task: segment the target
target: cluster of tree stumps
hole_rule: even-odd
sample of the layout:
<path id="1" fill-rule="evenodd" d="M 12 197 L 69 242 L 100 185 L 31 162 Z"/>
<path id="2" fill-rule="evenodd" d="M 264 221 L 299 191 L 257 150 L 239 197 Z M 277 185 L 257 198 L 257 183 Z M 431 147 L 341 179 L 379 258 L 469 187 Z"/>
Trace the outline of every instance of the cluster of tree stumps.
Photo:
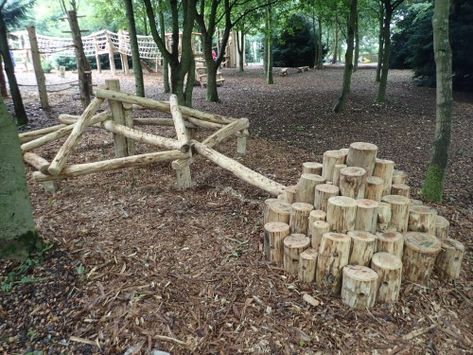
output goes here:
<path id="1" fill-rule="evenodd" d="M 353 308 L 362 309 L 371 307 L 376 303 L 393 303 L 398 301 L 402 280 L 427 285 L 431 276 L 435 271 L 441 280 L 450 281 L 459 277 L 464 250 L 462 243 L 448 237 L 449 222 L 433 208 L 422 204 L 419 200 L 411 199 L 406 173 L 395 169 L 394 161 L 377 158 L 378 147 L 373 144 L 361 142 L 351 143 L 349 149 L 332 150 L 324 153 L 322 163 L 312 162 L 303 163 L 303 171 L 297 185 L 289 186 L 279 197 L 265 200 L 264 217 L 264 254 L 269 261 L 283 266 L 286 273 L 297 276 L 301 282 L 314 283 L 316 287 L 341 296 L 342 302 Z"/>

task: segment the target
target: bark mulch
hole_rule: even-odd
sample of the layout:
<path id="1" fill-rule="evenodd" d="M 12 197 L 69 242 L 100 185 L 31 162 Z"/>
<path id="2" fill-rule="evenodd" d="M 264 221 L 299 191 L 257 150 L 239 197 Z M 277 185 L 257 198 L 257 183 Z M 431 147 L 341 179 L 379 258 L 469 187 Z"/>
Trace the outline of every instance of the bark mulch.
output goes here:
<path id="1" fill-rule="evenodd" d="M 451 236 L 463 242 L 467 249 L 460 279 L 453 283 L 442 283 L 434 276 L 429 287 L 404 282 L 399 302 L 393 306 L 378 305 L 369 311 L 351 311 L 339 299 L 284 274 L 283 270 L 266 262 L 262 255 L 262 206 L 267 194 L 246 184 L 201 157 L 191 166 L 195 187 L 180 192 L 174 188 L 174 172 L 169 165 L 158 164 L 142 168 L 86 176 L 62 182 L 59 193 L 48 195 L 29 178 L 29 186 L 38 228 L 45 240 L 52 245 L 35 267 L 18 279 L 12 290 L 0 291 L 0 351 L 9 354 L 40 350 L 50 353 L 146 353 L 157 349 L 174 353 L 301 353 L 434 354 L 473 353 L 472 304 L 473 157 L 472 128 L 472 95 L 458 94 L 456 98 L 449 171 L 445 202 L 435 206 L 451 223 Z M 246 156 L 238 158 L 234 140 L 217 148 L 253 169 L 284 184 L 296 184 L 303 161 L 321 160 L 324 150 L 346 147 L 353 141 L 369 141 L 380 146 L 379 156 L 395 160 L 409 175 L 409 182 L 416 198 L 428 162 L 435 123 L 435 90 L 413 86 L 408 71 L 391 71 L 388 89 L 389 100 L 386 105 L 375 105 L 374 71 L 366 69 L 354 73 L 351 100 L 345 114 L 334 115 L 331 110 L 341 86 L 342 71 L 336 68 L 277 77 L 274 86 L 265 85 L 259 69 L 251 69 L 242 74 L 233 70 L 224 70 L 225 84 L 220 90 L 222 104 L 206 103 L 203 89 L 195 89 L 195 107 L 236 117 L 250 117 L 252 134 Z M 30 127 L 51 125 L 59 113 L 77 113 L 81 111 L 76 93 L 67 91 L 51 95 L 52 109 L 47 115 L 38 110 L 36 94 L 26 90 L 27 106 L 36 116 Z M 112 136 L 92 128 L 84 137 L 71 158 L 74 163 L 113 157 Z M 166 98 L 160 91 L 159 77 L 147 75 L 147 97 Z M 54 156 L 62 140 L 43 147 L 37 151 L 49 160 Z M 5 289 L 7 273 L 15 269 L 14 263 L 1 262 L 2 285 Z M 120 76 L 124 90 L 133 91 L 133 78 Z M 307 292 L 319 302 L 316 306 L 309 305 L 301 297 Z M 93 74 L 95 82 L 101 84 L 106 76 Z M 138 145 L 138 152 L 150 151 L 148 146 Z M 157 115 L 144 110 L 139 115 Z"/>

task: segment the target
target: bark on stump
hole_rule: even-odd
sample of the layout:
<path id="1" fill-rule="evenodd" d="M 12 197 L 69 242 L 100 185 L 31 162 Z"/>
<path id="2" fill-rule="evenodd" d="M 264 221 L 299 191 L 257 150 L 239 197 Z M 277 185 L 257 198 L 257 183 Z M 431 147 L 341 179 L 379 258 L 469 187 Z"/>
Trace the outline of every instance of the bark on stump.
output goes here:
<path id="1" fill-rule="evenodd" d="M 393 184 L 391 188 L 391 194 L 393 195 L 397 195 L 404 196 L 408 198 L 410 198 L 410 188 L 408 185 L 402 184 Z"/>
<path id="2" fill-rule="evenodd" d="M 422 205 L 423 206 L 412 206 L 409 211 L 408 230 L 431 234 L 435 236 L 436 234 L 436 223 L 437 211 L 430 207 Z"/>
<path id="3" fill-rule="evenodd" d="M 356 200 L 357 207 L 356 211 L 355 230 L 364 231 L 375 233 L 377 228 L 377 212 L 378 202 L 372 200 L 366 199 Z"/>
<path id="4" fill-rule="evenodd" d="M 290 216 L 292 209 L 291 205 L 281 200 L 276 199 L 272 198 L 265 201 L 266 207 L 265 205 L 264 218 L 264 224 L 271 222 L 283 222 L 289 224 Z"/>
<path id="5" fill-rule="evenodd" d="M 323 167 L 322 174 L 323 178 L 327 181 L 333 181 L 334 167 L 338 164 L 344 164 L 345 157 L 344 153 L 339 150 L 328 150 L 330 151 L 326 151 L 323 155 Z"/>
<path id="6" fill-rule="evenodd" d="M 328 223 L 324 221 L 316 221 L 312 223 L 310 238 L 311 238 L 311 245 L 313 249 L 318 250 L 321 242 L 321 240 L 324 234 L 329 232 L 330 228 Z"/>
<path id="7" fill-rule="evenodd" d="M 349 197 L 341 196 L 336 196 L 329 198 L 327 208 L 327 221 L 329 224 L 331 232 L 332 231 L 340 233 L 345 233 L 351 230 L 354 230 L 355 224 L 356 214 L 356 210 L 357 206 L 355 200 Z"/>
<path id="8" fill-rule="evenodd" d="M 374 171 L 373 176 L 379 177 L 383 179 L 383 195 L 389 195 L 391 192 L 392 181 L 395 163 L 391 160 L 381 159 L 376 159 Z"/>
<path id="9" fill-rule="evenodd" d="M 401 233 L 397 232 L 386 232 L 382 233 L 377 233 L 377 252 L 384 252 L 389 253 L 396 256 L 401 259 L 403 255 L 404 243 L 404 237 Z"/>
<path id="10" fill-rule="evenodd" d="M 381 199 L 383 195 L 384 187 L 384 182 L 382 178 L 374 176 L 369 176 L 366 181 L 365 196 L 366 199 L 368 199 L 379 202 Z"/>
<path id="11" fill-rule="evenodd" d="M 392 180 L 392 184 L 406 184 L 407 182 L 407 173 L 401 170 L 396 170 L 396 168 L 393 172 Z"/>
<path id="12" fill-rule="evenodd" d="M 391 254 L 383 252 L 379 252 L 373 255 L 370 268 L 378 274 L 377 287 L 377 303 L 385 303 L 392 304 L 397 302 L 400 293 L 402 274 L 402 263 L 400 258 Z"/>
<path id="13" fill-rule="evenodd" d="M 407 280 L 416 283 L 427 284 L 435 265 L 436 258 L 441 249 L 441 243 L 439 239 L 432 235 L 426 233 L 414 232 L 407 232 L 405 235 L 404 251 L 402 260 L 403 266 L 403 277 Z"/>
<path id="14" fill-rule="evenodd" d="M 302 174 L 299 181 L 297 185 L 297 191 L 295 197 L 295 202 L 301 202 L 308 203 L 314 205 L 314 196 L 316 185 L 323 184 L 325 180 L 319 175 L 313 174 Z"/>
<path id="15" fill-rule="evenodd" d="M 340 170 L 340 182 L 339 180 L 340 193 L 341 195 L 357 199 L 358 198 L 362 198 L 364 197 L 367 175 L 366 177 L 367 172 L 364 168 L 358 167 L 347 167 Z"/>
<path id="16" fill-rule="evenodd" d="M 354 265 L 348 265 L 343 270 L 343 281 L 341 293 L 342 302 L 352 308 L 360 310 L 370 308 L 375 304 L 376 297 L 378 274 L 374 271 L 366 266 Z"/>
<path id="17" fill-rule="evenodd" d="M 323 164 L 316 162 L 305 162 L 303 163 L 303 167 L 302 174 L 307 173 L 311 174 L 322 175 L 322 172 Z"/>
<path id="18" fill-rule="evenodd" d="M 303 251 L 300 255 L 299 264 L 299 268 L 298 277 L 300 281 L 304 282 L 309 283 L 313 282 L 315 277 L 316 263 L 317 258 L 318 254 L 317 250 L 310 248 Z"/>
<path id="19" fill-rule="evenodd" d="M 436 260 L 436 266 L 435 268 L 439 278 L 445 281 L 449 281 L 457 279 L 459 277 L 461 269 L 461 265 L 465 249 L 464 245 L 460 242 L 450 238 L 449 238 L 442 241 L 441 250 Z"/>
<path id="20" fill-rule="evenodd" d="M 289 274 L 294 275 L 298 275 L 300 254 L 306 249 L 310 246 L 310 239 L 302 234 L 291 234 L 284 239 L 284 270 Z"/>
<path id="21" fill-rule="evenodd" d="M 382 201 L 387 203 L 390 205 L 391 213 L 391 218 L 387 228 L 392 228 L 399 232 L 403 233 L 407 231 L 409 212 L 409 199 L 403 196 L 395 195 L 387 195 L 382 198 Z"/>
<path id="22" fill-rule="evenodd" d="M 316 282 L 318 287 L 330 290 L 334 294 L 339 294 L 341 285 L 342 273 L 343 268 L 348 264 L 349 259 L 351 239 L 345 234 L 328 232 L 323 235 L 319 249 L 319 254 L 317 259 L 316 278 Z"/>
<path id="23" fill-rule="evenodd" d="M 308 231 L 308 218 L 310 213 L 313 209 L 313 205 L 306 203 L 301 202 L 297 202 L 292 204 L 292 210 L 290 216 L 290 223 L 289 223 L 292 234 L 300 233 L 301 234 L 307 235 Z"/>
<path id="24" fill-rule="evenodd" d="M 338 186 L 339 186 L 340 182 L 340 172 L 342 169 L 347 167 L 347 165 L 345 164 L 336 164 L 334 168 L 333 176 L 332 180 L 333 185 Z"/>
<path id="25" fill-rule="evenodd" d="M 289 226 L 287 223 L 279 222 L 269 222 L 264 225 L 264 252 L 266 259 L 271 262 L 279 265 L 283 263 L 284 250 L 283 239 L 289 235 Z"/>
<path id="26" fill-rule="evenodd" d="M 348 167 L 359 167 L 365 169 L 367 173 L 367 176 L 371 176 L 374 170 L 378 148 L 376 145 L 370 143 L 360 142 L 353 142 L 350 146 L 346 162 Z"/>
<path id="27" fill-rule="evenodd" d="M 346 234 L 351 238 L 351 249 L 349 261 L 349 265 L 356 265 L 369 266 L 372 257 L 376 250 L 376 236 L 368 232 L 360 231 L 350 231 Z"/>
<path id="28" fill-rule="evenodd" d="M 328 199 L 331 197 L 339 195 L 339 189 L 336 185 L 323 184 L 322 184 L 315 186 L 314 205 L 315 209 L 324 211 L 326 212 L 327 211 L 327 207 Z"/>
<path id="29" fill-rule="evenodd" d="M 442 216 L 437 215 L 436 217 L 435 224 L 436 228 L 435 233 L 436 237 L 440 239 L 440 240 L 444 240 L 448 238 L 448 236 L 449 228 L 450 224 L 448 220 Z"/>

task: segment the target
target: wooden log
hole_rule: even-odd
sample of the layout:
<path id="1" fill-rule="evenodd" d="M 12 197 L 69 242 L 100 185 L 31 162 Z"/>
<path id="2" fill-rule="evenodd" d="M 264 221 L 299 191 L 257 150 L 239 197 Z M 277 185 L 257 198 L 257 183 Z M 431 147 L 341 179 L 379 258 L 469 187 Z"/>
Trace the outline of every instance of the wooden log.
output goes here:
<path id="1" fill-rule="evenodd" d="M 310 239 L 302 234 L 291 234 L 285 238 L 283 242 L 284 246 L 284 268 L 285 272 L 292 275 L 298 275 L 300 254 L 306 249 L 310 247 Z"/>
<path id="2" fill-rule="evenodd" d="M 276 199 L 267 199 L 265 201 L 264 224 L 271 222 L 281 222 L 289 224 L 290 220 L 290 216 L 292 211 L 291 205 L 283 201 Z"/>
<path id="3" fill-rule="evenodd" d="M 376 248 L 377 252 L 384 252 L 389 253 L 396 256 L 401 259 L 403 255 L 404 243 L 404 237 L 401 233 L 397 232 L 382 232 L 384 233 L 377 232 L 377 244 Z"/>
<path id="4" fill-rule="evenodd" d="M 242 136 L 237 137 L 237 154 L 241 155 L 245 155 L 246 153 L 247 140 L 247 136 L 244 135 Z"/>
<path id="5" fill-rule="evenodd" d="M 318 253 L 316 249 L 309 248 L 305 250 L 300 254 L 299 265 L 298 278 L 301 282 L 310 283 L 314 281 L 315 275 L 317 257 Z"/>
<path id="6" fill-rule="evenodd" d="M 373 176 L 379 177 L 383 179 L 383 196 L 391 194 L 391 190 L 393 173 L 395 164 L 393 160 L 380 159 L 376 158 L 375 165 Z"/>
<path id="7" fill-rule="evenodd" d="M 367 172 L 367 176 L 371 176 L 374 170 L 378 148 L 376 145 L 370 143 L 360 142 L 355 142 L 350 145 L 349 150 L 347 158 L 347 167 L 358 167 L 362 168 Z"/>
<path id="8" fill-rule="evenodd" d="M 59 175 L 73 149 L 79 140 L 82 133 L 89 123 L 91 118 L 95 113 L 102 103 L 104 99 L 94 98 L 85 110 L 74 126 L 69 136 L 61 147 L 56 155 L 52 161 L 48 169 L 49 173 L 53 175 Z"/>
<path id="9" fill-rule="evenodd" d="M 391 207 L 389 203 L 384 202 L 380 202 L 378 203 L 377 212 L 377 230 L 382 232 L 386 232 L 389 228 L 389 224 L 391 220 Z"/>
<path id="10" fill-rule="evenodd" d="M 354 309 L 362 310 L 372 308 L 376 301 L 377 284 L 378 280 L 378 274 L 368 267 L 357 265 L 348 265 L 343 270 L 343 281 L 341 291 L 341 298 L 343 303 Z"/>
<path id="11" fill-rule="evenodd" d="M 312 227 L 314 222 L 319 220 L 320 221 L 325 221 L 326 219 L 326 212 L 325 212 L 321 210 L 312 210 L 309 215 L 308 222 L 308 233 L 307 233 L 309 236 L 312 235 Z"/>
<path id="12" fill-rule="evenodd" d="M 18 135 L 21 143 L 29 142 L 30 141 L 49 133 L 54 132 L 62 128 L 66 127 L 65 123 L 52 126 L 36 130 L 29 131 L 21 133 Z"/>
<path id="13" fill-rule="evenodd" d="M 279 195 L 285 190 L 285 186 L 265 177 L 234 160 L 212 149 L 197 141 L 193 140 L 192 145 L 198 153 L 205 157 L 219 166 L 231 172 L 238 177 L 246 182 L 264 190 L 275 196 Z"/>
<path id="14" fill-rule="evenodd" d="M 351 238 L 351 248 L 349 262 L 350 265 L 356 265 L 369 266 L 372 257 L 376 250 L 376 236 L 368 232 L 362 231 L 348 231 L 347 235 Z"/>
<path id="15" fill-rule="evenodd" d="M 391 190 L 391 194 L 393 195 L 397 195 L 404 196 L 408 198 L 410 198 L 410 188 L 408 185 L 402 184 L 392 184 Z"/>
<path id="16" fill-rule="evenodd" d="M 414 199 L 410 198 L 410 205 L 413 206 L 419 205 L 423 205 L 423 201 L 416 199 Z"/>
<path id="17" fill-rule="evenodd" d="M 160 136 L 131 128 L 118 124 L 109 120 L 102 123 L 104 128 L 109 131 L 123 136 L 134 140 L 137 142 L 149 144 L 165 148 L 174 150 L 178 150 L 184 153 L 189 152 L 190 148 L 189 144 L 182 143 L 174 139 Z M 186 157 L 189 157 L 188 153 Z"/>
<path id="18" fill-rule="evenodd" d="M 441 240 L 443 241 L 444 240 L 448 238 L 450 222 L 447 219 L 441 216 L 437 215 L 435 221 L 435 236 Z"/>
<path id="19" fill-rule="evenodd" d="M 436 223 L 437 211 L 429 206 L 420 205 L 422 206 L 412 206 L 409 211 L 408 228 L 409 231 L 414 231 L 426 233 L 436 236 Z"/>
<path id="20" fill-rule="evenodd" d="M 297 192 L 297 185 L 291 185 L 287 187 L 286 188 L 284 192 L 283 191 L 284 198 L 287 203 L 291 204 L 295 202 L 295 196 Z"/>
<path id="21" fill-rule="evenodd" d="M 339 195 L 339 189 L 338 187 L 334 185 L 324 184 L 320 184 L 315 187 L 314 201 L 314 205 L 315 209 L 325 211 L 326 213 L 327 209 L 328 199 L 335 196 Z"/>
<path id="22" fill-rule="evenodd" d="M 340 185 L 340 172 L 342 169 L 347 167 L 347 165 L 345 164 L 336 164 L 334 168 L 333 176 L 332 180 L 333 185 L 338 186 Z"/>
<path id="23" fill-rule="evenodd" d="M 176 160 L 171 163 L 172 168 L 176 171 L 176 188 L 181 190 L 189 188 L 192 186 L 191 169 L 190 171 L 191 158 L 186 158 L 188 159 Z"/>
<path id="24" fill-rule="evenodd" d="M 339 180 L 340 194 L 343 196 L 354 198 L 356 199 L 364 197 L 366 184 L 367 173 L 365 169 L 360 167 L 347 167 L 340 170 L 340 182 Z"/>
<path id="25" fill-rule="evenodd" d="M 391 218 L 387 228 L 392 228 L 399 232 L 403 233 L 407 231 L 409 212 L 409 199 L 403 196 L 395 195 L 387 195 L 382 198 L 383 202 L 389 203 L 391 211 Z"/>
<path id="26" fill-rule="evenodd" d="M 313 249 L 318 250 L 323 236 L 326 233 L 330 231 L 329 224 L 325 221 L 314 221 L 311 226 L 310 231 L 311 245 Z"/>
<path id="27" fill-rule="evenodd" d="M 296 202 L 291 205 L 292 209 L 290 217 L 290 229 L 292 234 L 301 234 L 308 235 L 308 218 L 310 213 L 313 209 L 313 205 L 306 203 L 300 202 Z"/>
<path id="28" fill-rule="evenodd" d="M 341 286 L 342 272 L 343 268 L 348 264 L 350 252 L 350 247 L 351 239 L 345 234 L 329 232 L 323 235 L 319 248 L 319 252 L 317 260 L 316 277 L 316 283 L 318 287 L 329 290 L 334 294 L 339 294 Z"/>
<path id="29" fill-rule="evenodd" d="M 152 117 L 140 117 L 138 118 L 133 118 L 134 124 L 137 125 L 147 125 L 166 126 L 174 126 L 174 124 L 173 120 L 168 118 Z M 187 128 L 197 128 L 197 126 L 190 122 L 186 120 L 185 124 Z"/>
<path id="30" fill-rule="evenodd" d="M 400 170 L 394 170 L 393 173 L 392 180 L 392 184 L 406 184 L 407 182 L 407 175 L 404 171 Z"/>
<path id="31" fill-rule="evenodd" d="M 188 122 L 196 126 L 207 129 L 219 129 L 225 126 L 228 123 L 218 123 L 201 120 L 197 118 L 186 116 L 184 116 Z"/>
<path id="32" fill-rule="evenodd" d="M 347 165 L 346 164 L 346 163 L 349 151 L 349 148 L 343 148 L 339 150 L 343 157 L 343 164 Z"/>
<path id="33" fill-rule="evenodd" d="M 110 100 L 108 102 L 112 116 L 113 123 L 126 127 L 125 117 L 125 113 L 123 105 L 120 101 Z M 113 136 L 114 142 L 114 146 L 115 156 L 116 158 L 128 156 L 128 148 L 127 137 L 120 134 L 114 132 Z M 106 79 L 105 84 L 108 90 L 120 92 L 120 84 L 119 80 L 115 79 Z"/>
<path id="34" fill-rule="evenodd" d="M 41 64 L 41 60 L 35 28 L 34 26 L 27 26 L 26 28 L 30 44 L 31 53 L 31 57 L 35 74 L 38 90 L 41 106 L 44 110 L 49 108 L 49 104 L 46 85 L 46 81 L 43 69 Z"/>
<path id="35" fill-rule="evenodd" d="M 377 228 L 377 212 L 378 202 L 372 200 L 366 199 L 355 200 L 357 205 L 355 225 L 355 230 L 362 231 L 370 232 L 371 233 L 375 233 Z"/>
<path id="36" fill-rule="evenodd" d="M 50 164 L 47 160 L 40 156 L 36 154 L 30 152 L 26 152 L 23 156 L 23 160 L 27 163 L 35 168 L 39 171 L 46 174 L 48 173 L 48 168 Z"/>
<path id="37" fill-rule="evenodd" d="M 461 269 L 461 265 L 463 258 L 465 250 L 464 245 L 460 242 L 450 238 L 444 239 L 441 244 L 441 250 L 437 256 L 435 269 L 439 277 L 443 281 L 448 281 L 455 280 L 459 278 Z"/>
<path id="38" fill-rule="evenodd" d="M 315 162 L 304 162 L 303 165 L 302 173 L 304 174 L 306 173 L 311 174 L 322 175 L 322 170 L 323 166 L 321 163 Z"/>
<path id="39" fill-rule="evenodd" d="M 124 104 L 123 105 L 125 121 L 125 126 L 131 128 L 135 127 L 134 126 L 134 122 L 133 118 L 132 105 Z M 136 153 L 136 149 L 135 142 L 131 139 L 127 139 L 127 149 L 128 155 L 135 155 Z"/>
<path id="40" fill-rule="evenodd" d="M 246 128 L 249 126 L 249 122 L 247 118 L 242 118 L 227 125 L 215 132 L 203 141 L 202 144 L 212 147 L 222 142 L 231 137 L 236 133 L 241 130 Z"/>
<path id="41" fill-rule="evenodd" d="M 403 267 L 403 277 L 407 280 L 416 283 L 423 284 L 427 284 L 434 268 L 436 258 L 441 249 L 441 243 L 439 239 L 432 235 L 426 233 L 414 232 L 407 232 L 405 235 L 404 251 L 402 259 Z"/>
<path id="42" fill-rule="evenodd" d="M 323 178 L 327 181 L 333 181 L 334 167 L 338 164 L 344 164 L 344 160 L 345 156 L 340 150 L 328 150 L 330 151 L 326 151 L 323 155 L 323 165 L 322 174 Z"/>
<path id="43" fill-rule="evenodd" d="M 355 200 L 349 197 L 341 196 L 335 196 L 330 198 L 329 197 L 327 208 L 327 221 L 330 226 L 330 230 L 340 233 L 345 233 L 351 230 L 354 230 L 355 225 L 356 213 L 356 209 L 357 205 Z"/>
<path id="44" fill-rule="evenodd" d="M 323 184 L 325 180 L 320 175 L 304 173 L 301 176 L 297 185 L 297 189 L 295 197 L 295 202 L 303 202 L 308 203 L 314 205 L 314 194 L 316 186 L 320 184 Z"/>
<path id="45" fill-rule="evenodd" d="M 62 170 L 60 175 L 53 176 L 44 174 L 40 172 L 34 172 L 33 175 L 34 180 L 39 182 L 46 181 L 56 180 L 89 174 L 118 169 L 134 167 L 146 165 L 158 162 L 184 158 L 187 156 L 179 151 L 175 150 L 173 151 L 166 151 L 136 155 L 132 156 L 112 159 L 98 162 L 78 164 L 74 164 L 66 167 Z"/>
<path id="46" fill-rule="evenodd" d="M 383 252 L 379 252 L 374 254 L 371 261 L 371 269 L 378 274 L 376 299 L 378 303 L 385 303 L 392 304 L 397 302 L 400 293 L 402 274 L 402 263 L 400 258 L 391 254 Z"/>
<path id="47" fill-rule="evenodd" d="M 270 212 L 269 207 L 269 206 L 272 202 L 280 200 L 277 198 L 269 198 L 264 201 L 263 216 L 263 225 L 269 222 L 268 220 L 268 216 Z"/>
<path id="48" fill-rule="evenodd" d="M 375 176 L 369 176 L 366 181 L 365 196 L 366 199 L 369 199 L 375 201 L 380 202 L 382 198 L 384 189 L 384 182 L 382 178 Z"/>
<path id="49" fill-rule="evenodd" d="M 284 253 L 284 246 L 283 242 L 285 238 L 289 235 L 289 226 L 287 223 L 279 222 L 269 222 L 264 225 L 264 252 L 266 259 L 275 264 L 279 265 L 283 265 Z"/>
<path id="50" fill-rule="evenodd" d="M 169 100 L 170 104 L 170 108 L 171 114 L 173 119 L 176 132 L 177 140 L 183 144 L 188 143 L 190 139 L 183 119 L 181 111 L 178 104 L 177 95 L 171 94 Z"/>

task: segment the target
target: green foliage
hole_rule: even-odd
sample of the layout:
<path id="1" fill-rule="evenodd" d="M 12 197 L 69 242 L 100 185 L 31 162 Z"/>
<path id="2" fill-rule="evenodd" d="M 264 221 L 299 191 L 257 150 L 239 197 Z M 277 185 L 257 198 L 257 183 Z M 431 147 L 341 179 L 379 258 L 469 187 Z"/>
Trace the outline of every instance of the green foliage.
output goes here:
<path id="1" fill-rule="evenodd" d="M 35 2 L 34 0 L 7 0 L 4 6 L 1 10 L 4 20 L 9 30 L 14 30 L 24 26 L 25 21 L 29 20 L 29 14 Z"/>
<path id="2" fill-rule="evenodd" d="M 44 72 L 46 73 L 50 73 L 54 67 L 54 62 L 51 60 L 47 58 L 43 58 L 41 61 L 41 66 Z"/>

